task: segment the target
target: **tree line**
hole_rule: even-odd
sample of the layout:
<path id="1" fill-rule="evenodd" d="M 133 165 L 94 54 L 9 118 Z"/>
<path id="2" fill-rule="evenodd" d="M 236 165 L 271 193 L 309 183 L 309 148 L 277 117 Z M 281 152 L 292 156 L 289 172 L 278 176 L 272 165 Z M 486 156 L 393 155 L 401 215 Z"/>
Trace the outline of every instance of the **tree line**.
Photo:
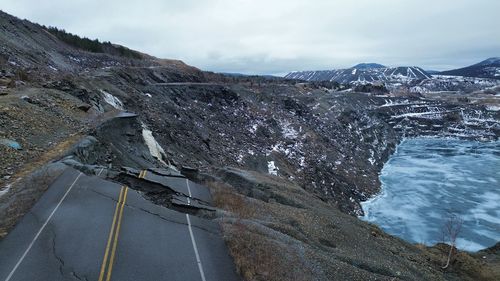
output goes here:
<path id="1" fill-rule="evenodd" d="M 118 46 L 114 45 L 109 41 L 101 42 L 97 39 L 92 40 L 86 37 L 80 37 L 77 35 L 67 32 L 63 29 L 58 28 L 49 26 L 50 27 L 45 27 L 49 32 L 55 36 L 60 40 L 73 47 L 83 50 L 95 53 L 106 53 L 119 56 L 137 59 L 142 59 L 142 54 L 119 45 Z"/>

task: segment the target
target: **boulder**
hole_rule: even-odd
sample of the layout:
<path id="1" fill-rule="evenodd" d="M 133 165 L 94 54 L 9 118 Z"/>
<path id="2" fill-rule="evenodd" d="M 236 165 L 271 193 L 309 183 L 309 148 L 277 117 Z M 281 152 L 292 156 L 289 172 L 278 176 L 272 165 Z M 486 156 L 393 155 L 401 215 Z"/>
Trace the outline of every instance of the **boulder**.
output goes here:
<path id="1" fill-rule="evenodd" d="M 7 139 L 0 139 L 0 144 L 10 147 L 17 150 L 22 150 L 22 146 L 17 142 L 13 140 Z"/>
<path id="2" fill-rule="evenodd" d="M 82 103 L 82 104 L 77 105 L 77 108 L 85 112 L 86 112 L 92 107 L 91 105 L 86 103 Z"/>
<path id="3" fill-rule="evenodd" d="M 12 79 L 6 78 L 0 78 L 0 86 L 8 86 L 12 83 Z"/>

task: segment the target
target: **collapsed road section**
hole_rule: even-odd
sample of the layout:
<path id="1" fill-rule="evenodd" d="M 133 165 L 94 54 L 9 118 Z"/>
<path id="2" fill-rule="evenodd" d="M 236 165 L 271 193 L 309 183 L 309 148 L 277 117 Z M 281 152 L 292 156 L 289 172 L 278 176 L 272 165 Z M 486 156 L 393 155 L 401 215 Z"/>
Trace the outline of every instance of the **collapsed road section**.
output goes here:
<path id="1" fill-rule="evenodd" d="M 0 252 L 10 254 L 3 256 L 0 262 L 0 280 L 204 280 L 239 280 L 217 224 L 207 219 L 164 207 L 147 200 L 142 192 L 102 178 L 111 173 L 102 169 L 98 172 L 99 176 L 90 176 L 68 167 L 36 204 L 0 244 Z M 163 169 L 139 170 L 128 168 L 121 171 L 120 177 L 135 177 L 134 187 L 141 186 L 142 181 L 146 187 L 151 183 L 161 185 L 172 194 L 172 204 L 195 210 L 200 206 L 210 209 L 210 195 L 207 189 L 190 181 L 179 174 L 173 175 Z"/>

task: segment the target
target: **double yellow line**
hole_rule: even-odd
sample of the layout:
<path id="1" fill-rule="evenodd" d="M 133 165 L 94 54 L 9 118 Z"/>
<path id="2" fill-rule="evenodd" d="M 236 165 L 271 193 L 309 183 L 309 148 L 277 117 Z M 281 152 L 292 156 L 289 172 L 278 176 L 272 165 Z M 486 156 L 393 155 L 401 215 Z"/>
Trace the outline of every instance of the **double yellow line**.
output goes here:
<path id="1" fill-rule="evenodd" d="M 108 281 L 111 279 L 112 269 L 114 261 L 118 239 L 119 234 L 123 215 L 123 211 L 127 197 L 128 189 L 126 186 L 123 186 L 120 191 L 119 199 L 116 206 L 112 224 L 108 239 L 104 257 L 101 267 L 99 278 L 98 280 L 101 281 L 105 280 Z"/>
<path id="2" fill-rule="evenodd" d="M 138 178 L 141 179 L 145 178 L 147 171 L 148 170 L 142 170 L 139 174 Z"/>

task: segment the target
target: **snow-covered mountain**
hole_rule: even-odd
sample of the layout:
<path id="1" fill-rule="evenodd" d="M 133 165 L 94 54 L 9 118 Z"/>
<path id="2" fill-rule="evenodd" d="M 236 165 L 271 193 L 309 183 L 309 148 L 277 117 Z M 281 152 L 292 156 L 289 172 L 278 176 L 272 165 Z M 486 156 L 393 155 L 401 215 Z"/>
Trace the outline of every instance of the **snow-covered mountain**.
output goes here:
<path id="1" fill-rule="evenodd" d="M 500 79 L 500 57 L 494 57 L 485 60 L 476 64 L 466 67 L 458 69 L 441 72 L 440 74 L 445 75 L 458 76 L 487 78 Z"/>
<path id="2" fill-rule="evenodd" d="M 383 66 L 383 65 L 371 63 L 362 63 L 351 68 L 345 69 L 314 71 L 301 71 L 288 73 L 284 78 L 311 81 L 333 81 L 345 84 L 361 84 L 378 82 L 401 83 L 406 83 L 417 80 L 429 79 L 432 76 L 419 67 L 414 66 L 408 67 L 396 67 L 392 68 Z"/>

